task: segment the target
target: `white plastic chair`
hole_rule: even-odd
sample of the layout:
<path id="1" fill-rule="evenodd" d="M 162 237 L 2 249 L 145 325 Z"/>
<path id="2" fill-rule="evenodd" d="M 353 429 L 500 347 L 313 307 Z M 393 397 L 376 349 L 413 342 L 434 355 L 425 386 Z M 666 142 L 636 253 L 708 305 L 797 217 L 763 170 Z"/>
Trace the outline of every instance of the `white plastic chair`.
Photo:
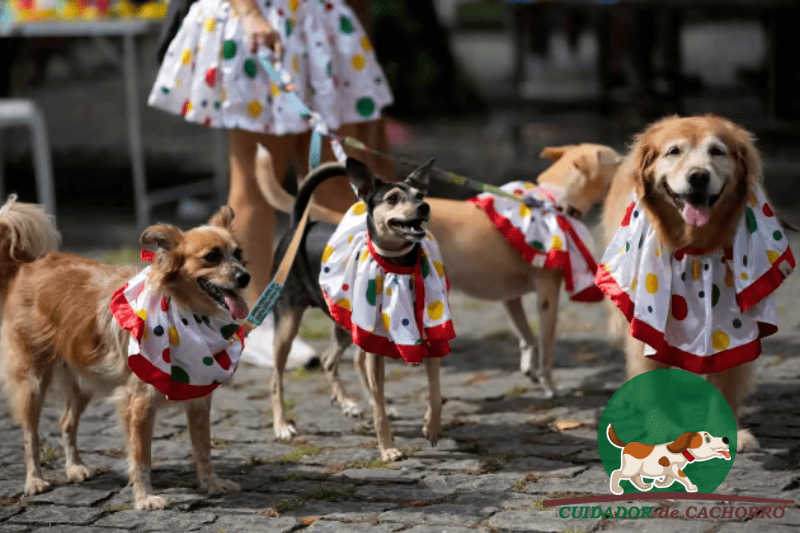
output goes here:
<path id="1" fill-rule="evenodd" d="M 32 100 L 0 98 L 0 134 L 3 129 L 15 126 L 27 126 L 31 131 L 33 159 L 38 201 L 44 206 L 47 212 L 55 216 L 56 212 L 54 183 L 50 148 L 44 116 L 40 108 Z M 5 202 L 5 188 L 3 172 L 2 151 L 2 146 L 0 143 L 0 203 Z"/>

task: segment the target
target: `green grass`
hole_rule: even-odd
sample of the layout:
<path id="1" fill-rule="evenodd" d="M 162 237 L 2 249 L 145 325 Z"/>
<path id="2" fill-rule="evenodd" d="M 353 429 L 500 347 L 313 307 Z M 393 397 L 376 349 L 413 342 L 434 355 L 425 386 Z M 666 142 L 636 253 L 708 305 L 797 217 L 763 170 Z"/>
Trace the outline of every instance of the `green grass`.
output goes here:
<path id="1" fill-rule="evenodd" d="M 311 309 L 305 315 L 300 327 L 299 332 L 300 337 L 306 340 L 326 340 L 330 338 L 332 331 L 331 321 L 324 312 L 319 309 Z"/>
<path id="2" fill-rule="evenodd" d="M 478 455 L 483 459 L 483 465 L 480 473 L 486 473 L 496 471 L 501 469 L 513 459 L 514 459 L 515 455 L 510 453 L 491 453 L 482 441 L 474 441 L 467 451 Z"/>
<path id="3" fill-rule="evenodd" d="M 303 445 L 298 447 L 294 450 L 288 453 L 273 459 L 268 459 L 264 462 L 267 464 L 276 464 L 280 465 L 293 464 L 297 463 L 304 458 L 319 455 L 324 451 L 324 448 L 312 445 Z"/>
<path id="4" fill-rule="evenodd" d="M 524 394 L 530 390 L 526 387 L 522 386 L 516 386 L 511 389 L 505 393 L 505 396 L 510 397 L 516 397 L 520 396 Z"/>
<path id="5" fill-rule="evenodd" d="M 337 502 L 342 501 L 346 501 L 352 497 L 352 490 L 344 491 L 321 487 L 313 491 L 310 491 L 303 494 L 303 498 L 307 500 L 326 501 L 333 501 Z"/>
<path id="6" fill-rule="evenodd" d="M 41 467 L 49 469 L 53 467 L 53 463 L 55 459 L 55 450 L 50 446 L 46 446 L 42 451 L 39 462 Z"/>
<path id="7" fill-rule="evenodd" d="M 315 375 L 321 375 L 321 369 L 311 370 L 306 369 L 303 365 L 293 370 L 288 376 L 288 380 L 295 382 L 301 382 L 305 381 L 311 377 Z"/>
<path id="8" fill-rule="evenodd" d="M 214 449 L 224 449 L 228 447 L 231 443 L 228 441 L 220 439 L 213 439 L 211 442 L 211 448 Z"/>
<path id="9" fill-rule="evenodd" d="M 399 467 L 387 461 L 375 459 L 376 460 L 368 460 L 351 463 L 347 465 L 347 469 L 378 469 L 399 470 Z"/>
<path id="10" fill-rule="evenodd" d="M 104 512 L 108 514 L 114 513 L 119 511 L 128 510 L 131 508 L 128 504 L 121 504 L 119 505 L 108 505 L 104 507 Z"/>
<path id="11" fill-rule="evenodd" d="M 294 511 L 298 509 L 303 505 L 304 501 L 303 499 L 295 499 L 293 500 L 280 500 L 276 502 L 274 506 L 265 511 L 263 511 L 259 514 L 272 517 L 276 517 L 283 513 Z"/>

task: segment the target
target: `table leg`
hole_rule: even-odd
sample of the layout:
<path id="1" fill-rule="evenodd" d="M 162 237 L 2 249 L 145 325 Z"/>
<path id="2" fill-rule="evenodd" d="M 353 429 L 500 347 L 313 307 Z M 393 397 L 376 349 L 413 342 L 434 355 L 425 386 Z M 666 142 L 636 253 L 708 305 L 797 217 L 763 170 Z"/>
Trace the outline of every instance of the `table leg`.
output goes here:
<path id="1" fill-rule="evenodd" d="M 138 229 L 143 229 L 149 222 L 149 203 L 147 195 L 144 154 L 141 127 L 141 113 L 138 98 L 136 52 L 135 36 L 126 33 L 123 37 L 124 59 L 124 69 L 126 97 L 129 148 L 132 166 L 135 210 L 136 216 L 136 222 Z"/>

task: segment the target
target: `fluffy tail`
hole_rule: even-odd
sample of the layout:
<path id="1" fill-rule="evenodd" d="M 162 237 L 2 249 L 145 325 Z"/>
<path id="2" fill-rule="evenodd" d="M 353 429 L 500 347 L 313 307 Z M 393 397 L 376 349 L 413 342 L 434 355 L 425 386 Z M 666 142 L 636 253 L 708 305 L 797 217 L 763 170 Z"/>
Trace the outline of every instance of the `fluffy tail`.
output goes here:
<path id="1" fill-rule="evenodd" d="M 621 441 L 614 431 L 613 427 L 610 423 L 607 429 L 607 436 L 609 441 L 615 446 L 619 448 L 623 448 L 627 445 Z"/>
<path id="2" fill-rule="evenodd" d="M 51 252 L 57 251 L 60 243 L 60 235 L 55 225 L 54 218 L 45 212 L 42 206 L 35 204 L 18 202 L 16 194 L 11 194 L 0 210 L 0 260 L 17 265 L 30 262 Z"/>
<path id="3" fill-rule="evenodd" d="M 257 150 L 256 165 L 255 171 L 257 182 L 268 203 L 274 208 L 285 213 L 292 213 L 295 200 L 280 184 L 275 176 L 269 151 L 259 143 Z M 335 225 L 339 223 L 344 214 L 323 206 L 312 200 L 310 216 L 312 220 L 324 221 Z"/>

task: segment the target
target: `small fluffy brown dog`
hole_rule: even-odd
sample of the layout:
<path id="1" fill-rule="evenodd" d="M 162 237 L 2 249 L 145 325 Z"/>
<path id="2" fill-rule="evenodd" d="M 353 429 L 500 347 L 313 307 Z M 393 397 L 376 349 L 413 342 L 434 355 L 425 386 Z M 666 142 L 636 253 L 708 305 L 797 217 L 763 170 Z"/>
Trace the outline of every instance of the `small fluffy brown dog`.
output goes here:
<path id="1" fill-rule="evenodd" d="M 560 271 L 536 268 L 524 260 L 514 247 L 505 239 L 482 210 L 468 202 L 448 199 L 426 198 L 432 210 L 428 228 L 436 238 L 452 287 L 476 298 L 503 302 L 511 318 L 519 339 L 521 351 L 521 371 L 541 384 L 547 396 L 555 394 L 552 372 L 558 304 L 562 278 Z M 583 214 L 605 198 L 622 157 L 607 145 L 585 144 L 545 148 L 540 155 L 555 162 L 536 179 L 538 184 L 547 184 L 563 192 L 563 201 Z M 257 167 L 257 180 L 269 202 L 278 209 L 291 213 L 294 200 L 274 179 L 267 155 L 261 152 Z M 329 375 L 333 382 L 335 400 L 347 415 L 357 415 L 361 412 L 353 398 L 345 394 L 334 369 Z M 539 338 L 534 337 L 522 304 L 522 296 L 537 291 L 537 305 L 539 313 Z M 343 215 L 312 202 L 311 217 L 333 224 L 338 224 Z M 342 354 L 335 342 L 323 355 L 323 367 L 335 369 Z"/>
<path id="2" fill-rule="evenodd" d="M 56 252 L 59 236 L 51 218 L 35 205 L 16 202 L 13 195 L 0 210 L 0 291 L 3 311 L 0 373 L 10 405 L 23 427 L 26 471 L 25 493 L 31 495 L 47 491 L 52 484 L 44 480 L 40 469 L 39 418 L 48 387 L 57 382 L 67 401 L 60 421 L 68 480 L 75 483 L 93 476 L 93 470 L 82 463 L 76 444 L 79 418 L 92 397 L 113 396 L 127 437 L 129 476 L 137 509 L 165 508 L 166 498 L 153 494 L 150 480 L 152 435 L 156 409 L 170 404 L 166 397 L 132 373 L 127 364 L 128 333 L 117 324 L 108 308 L 113 293 L 138 272 L 138 268 L 106 265 L 86 258 Z M 142 234 L 141 243 L 159 245 L 152 267 L 152 283 L 177 304 L 207 316 L 231 315 L 216 296 L 223 292 L 227 297 L 241 300 L 240 291 L 248 282 L 239 247 L 230 230 L 233 213 L 227 205 L 214 215 L 207 225 L 184 232 L 171 225 L 150 226 Z M 218 478 L 210 463 L 210 413 L 211 395 L 181 403 L 185 408 L 200 485 L 212 495 L 239 490 L 238 484 Z M 206 289 L 212 285 L 218 293 L 214 296 Z"/>
<path id="3" fill-rule="evenodd" d="M 750 133 L 726 119 L 707 115 L 688 117 L 669 117 L 654 123 L 637 136 L 613 183 L 605 203 L 603 226 L 606 243 L 610 242 L 623 217 L 632 192 L 636 191 L 648 216 L 665 246 L 675 250 L 687 247 L 705 250 L 713 250 L 731 244 L 747 198 L 755 185 L 761 181 L 761 159 Z M 738 419 L 738 410 L 749 389 L 752 373 L 752 362 L 709 375 L 708 379 L 725 397 Z M 644 344 L 629 335 L 625 335 L 625 348 L 628 378 L 666 366 L 643 355 Z M 758 446 L 750 431 L 739 430 L 737 443 L 739 451 Z M 610 313 L 614 324 L 612 330 L 617 334 L 624 334 L 626 327 L 625 318 L 614 308 Z"/>

